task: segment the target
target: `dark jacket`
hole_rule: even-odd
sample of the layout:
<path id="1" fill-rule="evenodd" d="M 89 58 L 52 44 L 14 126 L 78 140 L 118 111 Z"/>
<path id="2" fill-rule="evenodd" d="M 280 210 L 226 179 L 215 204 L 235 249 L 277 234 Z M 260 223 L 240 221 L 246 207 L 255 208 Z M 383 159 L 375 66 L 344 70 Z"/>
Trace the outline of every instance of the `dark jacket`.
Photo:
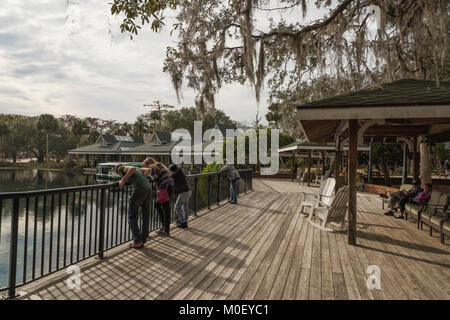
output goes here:
<path id="1" fill-rule="evenodd" d="M 186 192 L 190 190 L 186 177 L 185 173 L 180 169 L 179 169 L 171 175 L 172 179 L 174 183 L 174 193 L 177 195 Z"/>
<path id="2" fill-rule="evenodd" d="M 233 182 L 241 178 L 238 172 L 234 167 L 234 166 L 230 164 L 226 164 L 225 167 L 224 165 L 220 171 L 221 172 L 225 172 L 228 176 L 228 177 L 232 183 Z"/>
<path id="3" fill-rule="evenodd" d="M 158 167 L 155 171 L 154 169 L 151 176 L 154 182 L 156 182 L 158 189 L 164 189 L 166 188 L 168 183 L 170 183 L 170 175 L 169 173 L 162 165 L 158 164 Z"/>

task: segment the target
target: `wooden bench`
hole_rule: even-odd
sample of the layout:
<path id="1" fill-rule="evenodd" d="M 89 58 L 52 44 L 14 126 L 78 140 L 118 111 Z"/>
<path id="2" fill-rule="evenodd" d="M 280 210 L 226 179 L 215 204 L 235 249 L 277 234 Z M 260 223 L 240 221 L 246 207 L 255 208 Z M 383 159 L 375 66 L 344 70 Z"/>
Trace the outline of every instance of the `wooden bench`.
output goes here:
<path id="1" fill-rule="evenodd" d="M 431 199 L 422 212 L 419 218 L 420 222 L 420 228 L 423 229 L 423 223 L 429 227 L 429 233 L 432 237 L 432 231 L 435 230 L 441 233 L 443 232 L 443 226 L 444 222 L 448 221 L 448 217 L 447 210 L 450 203 L 450 194 L 437 192 L 435 190 L 432 194 L 435 192 L 439 195 L 439 200 L 435 200 L 435 202 L 431 204 Z M 442 235 L 441 238 L 442 241 Z"/>
<path id="2" fill-rule="evenodd" d="M 385 204 L 389 204 L 389 202 L 390 194 L 399 191 L 408 191 L 412 189 L 412 185 L 410 184 L 402 184 L 400 187 L 400 189 L 395 189 L 397 190 L 389 192 L 387 191 L 385 192 L 386 198 L 382 198 L 382 208 L 384 211 L 385 207 Z"/>

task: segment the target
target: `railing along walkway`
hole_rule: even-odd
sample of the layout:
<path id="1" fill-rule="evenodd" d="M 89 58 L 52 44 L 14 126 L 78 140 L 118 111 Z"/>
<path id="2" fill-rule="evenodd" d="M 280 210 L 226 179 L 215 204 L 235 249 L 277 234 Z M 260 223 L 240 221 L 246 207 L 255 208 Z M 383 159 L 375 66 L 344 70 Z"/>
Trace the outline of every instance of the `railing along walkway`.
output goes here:
<path id="1" fill-rule="evenodd" d="M 448 244 L 442 245 L 436 237 L 429 237 L 427 232 L 417 230 L 414 223 L 383 216 L 377 195 L 358 194 L 358 246 L 348 246 L 346 231 L 330 233 L 321 231 L 308 223 L 305 216 L 298 213 L 299 203 L 297 184 L 285 181 L 253 180 L 254 191 L 240 197 L 238 205 L 227 204 L 216 207 L 212 211 L 204 210 L 191 220 L 188 229 L 173 229 L 170 239 L 153 235 L 143 250 L 129 250 L 124 245 L 111 250 L 104 261 L 85 261 L 81 269 L 81 289 L 69 289 L 66 284 L 67 273 L 56 274 L 22 288 L 26 293 L 22 298 L 29 299 L 450 299 L 450 250 Z M 381 289 L 367 289 L 367 268 L 372 265 L 380 266 L 381 273 Z"/>

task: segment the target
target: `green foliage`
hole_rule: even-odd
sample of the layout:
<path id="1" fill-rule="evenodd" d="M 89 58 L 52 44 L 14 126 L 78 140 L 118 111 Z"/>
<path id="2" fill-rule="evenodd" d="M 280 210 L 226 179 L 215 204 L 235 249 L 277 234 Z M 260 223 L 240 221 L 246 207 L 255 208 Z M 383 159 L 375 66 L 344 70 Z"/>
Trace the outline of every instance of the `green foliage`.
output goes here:
<path id="1" fill-rule="evenodd" d="M 82 136 L 90 133 L 89 131 L 89 127 L 86 121 L 80 119 L 76 119 L 73 124 L 72 130 L 71 130 L 74 135 L 81 139 Z"/>
<path id="2" fill-rule="evenodd" d="M 268 108 L 269 112 L 265 116 L 267 121 L 269 122 L 269 126 L 270 126 L 274 128 L 279 128 L 279 122 L 282 118 L 281 108 L 281 104 L 279 103 L 271 103 Z"/>
<path id="3" fill-rule="evenodd" d="M 37 124 L 37 128 L 47 133 L 54 132 L 58 127 L 58 123 L 56 119 L 53 115 L 49 114 L 41 114 L 39 118 Z"/>
<path id="4" fill-rule="evenodd" d="M 114 15 L 123 15 L 125 16 L 120 27 L 122 32 L 127 32 L 131 34 L 130 37 L 133 38 L 133 34 L 137 35 L 141 26 L 137 25 L 140 21 L 140 25 L 150 24 L 153 31 L 157 32 L 164 24 L 164 18 L 163 13 L 166 8 L 175 9 L 180 4 L 180 0 L 169 0 L 165 1 L 151 0 L 114 0 L 111 9 L 111 13 Z"/>
<path id="5" fill-rule="evenodd" d="M 386 186 L 390 186 L 390 172 L 391 168 L 395 162 L 402 163 L 403 155 L 403 150 L 402 145 L 398 144 L 374 144 L 372 150 L 373 163 L 378 166 L 383 174 Z"/>
<path id="6" fill-rule="evenodd" d="M 82 170 L 82 167 L 78 161 L 72 156 L 66 156 L 64 160 L 64 168 L 63 166 L 64 171 L 72 171 L 70 172 Z"/>
<path id="7" fill-rule="evenodd" d="M 143 137 L 144 134 L 149 132 L 149 127 L 145 121 L 140 117 L 139 116 L 133 126 L 132 131 L 132 135 L 138 137 Z"/>
<path id="8" fill-rule="evenodd" d="M 8 125 L 4 122 L 2 122 L 4 121 L 0 122 L 0 137 L 2 137 L 6 136 L 10 133 Z"/>
<path id="9" fill-rule="evenodd" d="M 178 110 L 174 110 L 168 111 L 164 118 L 164 121 L 161 129 L 168 132 L 172 132 L 176 129 L 181 128 L 187 129 L 193 137 L 194 129 L 194 121 L 199 120 L 203 120 L 203 130 L 213 128 L 216 124 L 233 125 L 232 120 L 222 111 L 217 109 L 209 112 L 203 115 L 200 115 L 196 108 L 192 107 L 189 108 L 185 107 Z"/>
<path id="10" fill-rule="evenodd" d="M 450 149 L 446 147 L 445 143 L 438 143 L 437 145 L 436 143 L 434 150 L 432 150 L 433 157 L 438 159 L 442 164 L 446 161 L 444 160 L 450 160 Z"/>
<path id="11" fill-rule="evenodd" d="M 198 182 L 198 186 L 199 194 L 203 202 L 203 203 L 207 203 L 208 195 L 208 179 L 210 179 L 206 176 L 202 176 L 199 180 Z M 210 163 L 212 164 L 208 164 L 203 170 L 202 173 L 210 173 L 217 172 L 221 170 L 222 166 L 221 164 L 214 163 Z M 211 180 L 211 190 L 217 190 L 217 179 L 215 176 L 214 178 L 210 178 Z M 222 177 L 220 178 L 224 178 L 226 177 Z"/>
<path id="12" fill-rule="evenodd" d="M 69 129 L 65 126 L 63 120 L 59 125 L 57 119 L 50 115 L 44 115 L 37 118 L 15 115 L 0 115 L 0 121 L 8 124 L 9 134 L 2 138 L 2 142 L 0 147 L 0 151 L 6 156 L 12 158 L 14 162 L 19 157 L 34 157 L 38 159 L 38 162 L 43 162 L 45 156 L 46 144 L 46 136 L 48 133 L 49 147 L 49 155 L 58 161 L 64 158 L 68 150 L 75 148 L 78 140 Z"/>
<path id="13" fill-rule="evenodd" d="M 388 165 L 392 165 L 396 162 L 401 163 L 403 158 L 403 149 L 401 144 L 374 144 L 373 147 L 372 158 L 373 156 L 373 163 L 380 165 L 384 161 Z"/>
<path id="14" fill-rule="evenodd" d="M 178 110 L 174 110 L 168 111 L 165 117 L 162 130 L 169 132 L 171 132 L 179 128 L 183 128 L 188 130 L 193 136 L 194 121 L 198 119 L 197 114 L 195 108 L 189 108 L 185 107 Z"/>
<path id="15" fill-rule="evenodd" d="M 237 167 L 244 167 L 249 164 L 250 136 L 248 135 L 243 135 L 234 138 L 234 159 L 237 159 L 237 153 L 238 139 L 245 139 L 245 165 L 237 165 Z M 288 135 L 284 134 L 280 132 L 279 135 L 279 146 L 280 148 L 284 146 L 294 142 L 295 140 L 294 138 Z M 267 130 L 267 154 L 270 158 L 271 154 L 271 130 L 269 127 Z M 255 132 L 257 145 L 259 145 L 260 134 L 261 130 L 256 128 Z M 223 154 L 226 155 L 227 145 L 229 139 L 223 142 Z M 259 147 L 257 149 L 259 153 Z M 259 159 L 259 154 L 257 158 Z"/>
<path id="16" fill-rule="evenodd" d="M 215 163 L 209 163 L 211 164 L 207 164 L 207 166 L 203 169 L 202 173 L 207 173 L 216 172 L 220 171 L 223 166 L 221 164 Z"/>

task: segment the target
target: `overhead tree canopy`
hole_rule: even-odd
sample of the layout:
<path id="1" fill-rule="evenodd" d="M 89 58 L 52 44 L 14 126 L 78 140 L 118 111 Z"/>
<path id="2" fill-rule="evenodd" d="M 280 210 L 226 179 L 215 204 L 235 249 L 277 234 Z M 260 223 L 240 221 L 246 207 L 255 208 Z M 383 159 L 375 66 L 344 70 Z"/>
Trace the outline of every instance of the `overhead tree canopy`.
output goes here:
<path id="1" fill-rule="evenodd" d="M 172 30 L 176 30 L 179 40 L 175 47 L 168 47 L 163 70 L 168 73 L 178 96 L 184 83 L 197 92 L 197 108 L 201 113 L 215 107 L 214 96 L 225 83 L 249 83 L 253 88 L 258 102 L 265 79 L 269 87 L 270 100 L 282 103 L 287 112 L 291 107 L 288 102 L 301 102 L 358 89 L 366 86 L 403 78 L 416 78 L 442 80 L 450 77 L 450 53 L 448 45 L 449 25 L 449 0 L 443 0 L 281 0 L 276 2 L 268 0 L 202 0 L 184 1 L 114 0 L 112 14 L 126 13 L 121 30 L 136 33 L 139 24 L 151 23 L 153 30 L 159 30 L 164 19 L 164 9 L 176 7 L 178 14 Z M 308 22 L 304 19 L 315 6 L 326 14 L 318 19 Z M 287 18 L 293 16 L 295 21 Z"/>

